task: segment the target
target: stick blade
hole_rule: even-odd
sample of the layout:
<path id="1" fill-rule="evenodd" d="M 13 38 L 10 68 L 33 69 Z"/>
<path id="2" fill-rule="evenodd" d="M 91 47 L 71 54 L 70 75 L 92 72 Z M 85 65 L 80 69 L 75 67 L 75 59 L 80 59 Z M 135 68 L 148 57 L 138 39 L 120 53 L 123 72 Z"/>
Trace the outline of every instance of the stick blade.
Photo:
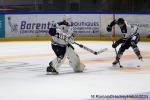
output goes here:
<path id="1" fill-rule="evenodd" d="M 108 50 L 108 48 L 103 48 L 105 49 L 102 49 L 98 51 L 97 50 L 97 55 L 104 52 Z"/>

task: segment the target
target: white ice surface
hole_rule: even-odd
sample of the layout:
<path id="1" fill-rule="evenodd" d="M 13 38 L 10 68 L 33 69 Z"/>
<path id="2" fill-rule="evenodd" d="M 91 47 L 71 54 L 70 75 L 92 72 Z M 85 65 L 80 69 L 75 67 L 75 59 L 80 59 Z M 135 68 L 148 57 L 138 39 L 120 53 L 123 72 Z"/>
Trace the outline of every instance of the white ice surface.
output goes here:
<path id="1" fill-rule="evenodd" d="M 0 100 L 80 100 L 91 99 L 91 95 L 122 95 L 144 93 L 149 93 L 150 91 L 150 42 L 140 42 L 138 45 L 142 53 L 144 62 L 139 62 L 137 58 L 131 49 L 127 50 L 121 60 L 121 64 L 125 67 L 121 69 L 118 67 L 112 67 L 112 63 L 115 57 L 115 53 L 111 46 L 112 42 L 86 41 L 77 41 L 83 44 L 90 48 L 97 51 L 100 49 L 107 47 L 109 50 L 99 55 L 94 55 L 82 49 L 75 45 L 73 45 L 81 60 L 86 66 L 84 73 L 74 73 L 72 69 L 68 64 L 67 61 L 59 68 L 59 75 L 46 75 L 45 71 L 48 64 L 51 60 L 55 58 L 55 56 L 51 48 L 51 43 L 48 41 L 39 41 L 37 42 L 0 42 Z M 140 63 L 141 67 L 137 68 L 138 63 Z"/>

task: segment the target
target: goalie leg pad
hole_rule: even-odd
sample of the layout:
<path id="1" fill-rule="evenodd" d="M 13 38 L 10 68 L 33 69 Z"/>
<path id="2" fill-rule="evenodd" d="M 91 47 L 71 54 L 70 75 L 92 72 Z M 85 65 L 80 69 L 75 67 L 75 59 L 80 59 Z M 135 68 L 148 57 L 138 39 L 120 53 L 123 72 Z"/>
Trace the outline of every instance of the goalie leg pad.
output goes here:
<path id="1" fill-rule="evenodd" d="M 67 49 L 67 54 L 66 52 L 67 56 L 67 57 L 69 61 L 70 66 L 73 68 L 74 72 L 83 72 L 85 65 L 83 64 L 81 64 L 79 57 L 74 51 L 73 48 L 69 47 Z"/>
<path id="2" fill-rule="evenodd" d="M 55 53 L 57 57 L 53 60 L 50 62 L 49 66 L 50 66 L 56 70 L 57 72 L 58 69 L 62 64 L 65 60 L 66 56 L 65 58 L 66 48 L 67 47 L 62 47 L 57 45 L 53 45 L 52 43 L 52 48 Z"/>
<path id="3" fill-rule="evenodd" d="M 74 68 L 74 72 L 83 72 L 85 67 L 85 65 L 81 63 L 79 65 Z"/>
<path id="4" fill-rule="evenodd" d="M 50 66 L 56 70 L 58 73 L 58 69 L 62 64 L 65 60 L 65 56 L 62 60 L 62 58 L 57 58 L 59 57 L 56 58 L 49 63 L 49 67 Z"/>

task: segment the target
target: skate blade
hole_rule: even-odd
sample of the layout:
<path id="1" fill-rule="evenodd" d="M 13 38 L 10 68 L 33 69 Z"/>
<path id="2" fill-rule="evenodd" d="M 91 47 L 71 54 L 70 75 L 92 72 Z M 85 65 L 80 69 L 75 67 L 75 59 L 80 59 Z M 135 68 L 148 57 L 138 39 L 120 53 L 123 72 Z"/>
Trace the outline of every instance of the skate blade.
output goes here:
<path id="1" fill-rule="evenodd" d="M 56 72 L 47 72 L 46 75 L 58 75 L 60 73 Z"/>
<path id="2" fill-rule="evenodd" d="M 118 64 L 113 64 L 112 63 L 113 67 L 118 67 L 123 68 L 123 66 Z"/>

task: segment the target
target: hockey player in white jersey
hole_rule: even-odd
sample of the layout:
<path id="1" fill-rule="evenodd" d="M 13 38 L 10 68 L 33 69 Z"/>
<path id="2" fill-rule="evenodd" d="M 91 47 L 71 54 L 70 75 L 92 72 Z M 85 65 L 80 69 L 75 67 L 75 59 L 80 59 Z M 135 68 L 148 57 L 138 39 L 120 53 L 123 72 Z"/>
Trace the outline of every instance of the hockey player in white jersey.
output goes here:
<path id="1" fill-rule="evenodd" d="M 112 45 L 113 48 L 116 48 L 120 43 L 121 45 L 121 47 L 120 47 L 116 56 L 116 60 L 111 64 L 116 65 L 118 63 L 121 57 L 126 49 L 129 49 L 129 47 L 133 47 L 131 48 L 135 51 L 134 52 L 141 61 L 142 59 L 142 57 L 139 49 L 137 45 L 138 41 L 139 43 L 140 37 L 140 36 L 138 32 L 138 27 L 135 25 L 131 25 L 126 22 L 123 18 L 119 18 L 118 20 L 114 20 L 108 25 L 107 30 L 109 32 L 111 32 L 113 26 L 117 24 L 119 26 L 122 33 L 122 37 L 114 43 Z"/>
<path id="2" fill-rule="evenodd" d="M 80 60 L 79 56 L 75 53 L 74 48 L 71 44 L 75 43 L 74 42 L 74 38 L 73 33 L 70 28 L 71 26 L 71 22 L 72 18 L 67 15 L 65 15 L 63 19 L 64 20 L 58 23 L 54 26 L 50 28 L 49 33 L 52 37 L 51 45 L 53 50 L 56 55 L 56 58 L 50 62 L 48 67 L 47 68 L 47 73 L 58 74 L 58 68 L 62 65 L 65 60 L 65 58 L 68 58 L 70 66 L 72 67 L 74 72 L 83 72 L 85 65 L 80 62 Z"/>

